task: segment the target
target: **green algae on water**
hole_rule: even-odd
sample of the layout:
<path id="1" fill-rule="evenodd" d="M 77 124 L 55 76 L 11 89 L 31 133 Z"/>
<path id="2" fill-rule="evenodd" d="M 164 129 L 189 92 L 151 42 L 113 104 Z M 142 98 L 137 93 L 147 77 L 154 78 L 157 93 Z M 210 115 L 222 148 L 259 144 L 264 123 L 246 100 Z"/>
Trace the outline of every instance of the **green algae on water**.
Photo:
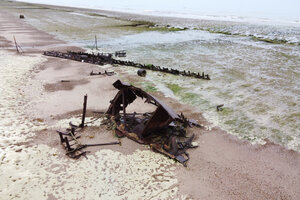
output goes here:
<path id="1" fill-rule="evenodd" d="M 166 86 L 175 94 L 176 94 L 183 90 L 183 88 L 176 84 L 167 83 Z"/>

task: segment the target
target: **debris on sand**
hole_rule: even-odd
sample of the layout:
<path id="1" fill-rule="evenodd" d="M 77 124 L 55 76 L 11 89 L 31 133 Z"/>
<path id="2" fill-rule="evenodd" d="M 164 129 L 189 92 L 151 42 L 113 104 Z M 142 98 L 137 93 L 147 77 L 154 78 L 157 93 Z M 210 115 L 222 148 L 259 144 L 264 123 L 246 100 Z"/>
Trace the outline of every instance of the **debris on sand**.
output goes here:
<path id="1" fill-rule="evenodd" d="M 149 145 L 152 150 L 165 155 L 179 162 L 185 166 L 189 158 L 188 149 L 197 147 L 198 145 L 194 141 L 195 135 L 188 135 L 186 128 L 195 126 L 198 127 L 203 127 L 194 120 L 190 120 L 184 117 L 182 113 L 178 116 L 174 111 L 161 101 L 155 97 L 147 93 L 141 89 L 117 80 L 113 85 L 119 91 L 110 103 L 111 103 L 105 114 L 107 118 L 103 124 L 107 125 L 112 131 L 113 129 L 118 137 L 126 137 L 144 145 Z M 81 136 L 77 134 L 81 132 L 85 125 L 85 121 L 87 102 L 87 95 L 84 98 L 82 119 L 80 125 L 74 125 L 71 121 L 66 132 L 57 131 L 60 137 L 60 141 L 64 146 L 69 157 L 77 159 L 82 156 L 86 156 L 87 151 L 81 151 L 87 147 L 94 146 L 111 145 L 120 144 L 120 142 L 116 142 L 95 144 L 81 144 L 79 140 Z M 152 104 L 157 108 L 152 112 L 136 113 L 127 113 L 126 110 L 127 106 L 135 101 L 138 97 L 145 100 L 145 103 Z"/>
<path id="2" fill-rule="evenodd" d="M 83 111 L 81 123 L 80 125 L 75 125 L 71 123 L 73 122 L 69 122 L 70 128 L 66 129 L 66 132 L 57 131 L 60 137 L 60 141 L 66 150 L 66 155 L 67 155 L 72 158 L 77 159 L 81 157 L 82 156 L 86 157 L 86 153 L 88 153 L 88 151 L 83 151 L 84 148 L 94 146 L 98 146 L 122 144 L 118 141 L 119 142 L 114 142 L 95 144 L 82 144 L 79 140 L 81 136 L 77 133 L 80 133 L 85 126 L 85 122 L 87 103 L 87 95 L 84 96 Z"/>
<path id="3" fill-rule="evenodd" d="M 104 75 L 108 76 L 112 76 L 116 73 L 112 72 L 107 72 L 105 69 L 105 72 L 95 72 L 91 71 L 90 74 L 90 76 L 101 75 L 103 75 L 106 76 Z"/>

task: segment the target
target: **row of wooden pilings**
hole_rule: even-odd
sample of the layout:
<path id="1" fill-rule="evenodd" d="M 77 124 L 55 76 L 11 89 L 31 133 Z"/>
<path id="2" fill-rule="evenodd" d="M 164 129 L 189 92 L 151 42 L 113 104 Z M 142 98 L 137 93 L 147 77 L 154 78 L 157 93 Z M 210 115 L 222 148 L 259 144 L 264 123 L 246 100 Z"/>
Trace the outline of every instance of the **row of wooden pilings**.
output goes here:
<path id="1" fill-rule="evenodd" d="M 204 73 L 194 72 L 169 68 L 164 67 L 156 66 L 152 64 L 144 64 L 133 62 L 134 61 L 118 60 L 113 58 L 113 54 L 109 53 L 104 53 L 92 54 L 81 52 L 75 52 L 69 51 L 65 53 L 56 51 L 46 51 L 45 50 L 44 55 L 62 58 L 68 59 L 95 64 L 101 65 L 108 64 L 115 64 L 119 65 L 135 67 L 137 68 L 149 70 L 162 72 L 171 74 L 184 76 L 191 77 L 199 79 L 210 80 L 210 76 L 209 75 Z"/>

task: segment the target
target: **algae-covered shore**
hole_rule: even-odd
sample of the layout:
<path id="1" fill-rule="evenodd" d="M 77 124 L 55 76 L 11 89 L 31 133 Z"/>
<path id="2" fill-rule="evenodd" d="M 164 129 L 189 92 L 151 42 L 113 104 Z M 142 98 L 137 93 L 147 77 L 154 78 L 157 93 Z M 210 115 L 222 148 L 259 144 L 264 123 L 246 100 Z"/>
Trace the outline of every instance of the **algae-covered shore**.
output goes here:
<path id="1" fill-rule="evenodd" d="M 179 103 L 178 100 L 166 97 L 151 82 L 135 75 L 136 70 L 113 67 L 109 65 L 99 66 L 56 58 L 42 56 L 44 50 L 83 50 L 81 48 L 65 42 L 55 37 L 37 29 L 28 24 L 30 20 L 38 20 L 26 14 L 26 21 L 17 18 L 20 13 L 9 14 L 13 5 L 23 6 L 23 3 L 1 2 L 0 19 L 0 52 L 1 82 L 0 161 L 0 199 L 300 199 L 300 153 L 270 142 L 263 145 L 253 145 L 228 134 L 220 128 L 209 123 L 198 110 L 191 106 Z M 88 93 L 88 120 L 93 120 L 92 110 L 105 111 L 116 92 L 112 84 L 117 79 L 132 83 L 145 89 L 161 99 L 177 112 L 183 112 L 187 117 L 196 119 L 207 127 L 203 129 L 193 128 L 188 131 L 195 133 L 199 147 L 190 151 L 190 160 L 187 168 L 162 155 L 152 152 L 146 147 L 125 138 L 121 139 L 122 146 L 102 147 L 91 148 L 91 153 L 87 155 L 88 159 L 72 160 L 65 155 L 55 131 L 70 121 L 76 122 L 80 117 L 83 95 Z M 111 132 L 95 122 L 92 126 L 86 129 L 85 141 L 111 142 L 116 139 Z M 103 37 L 117 37 L 140 30 L 125 28 L 133 22 L 113 20 L 103 17 L 102 21 L 107 25 L 117 23 L 112 34 L 103 28 L 101 29 Z M 114 70 L 118 75 L 111 77 L 92 77 L 87 75 L 93 70 Z M 69 38 L 78 34 L 89 37 L 95 34 L 82 31 L 77 32 L 76 21 L 65 21 L 66 24 L 74 24 L 74 29 L 69 30 Z M 13 34 L 24 50 L 24 54 L 17 54 L 14 49 Z M 170 81 L 168 86 L 172 93 L 180 93 L 183 89 Z M 49 28 L 55 32 L 60 28 L 53 23 Z M 32 16 L 41 11 L 33 8 L 30 12 Z M 50 13 L 60 16 L 60 12 L 54 9 Z M 63 84 L 61 80 L 71 80 Z M 194 93 L 185 98 L 191 99 Z M 137 110 L 142 106 L 136 104 Z M 99 18 L 94 23 L 100 22 Z"/>

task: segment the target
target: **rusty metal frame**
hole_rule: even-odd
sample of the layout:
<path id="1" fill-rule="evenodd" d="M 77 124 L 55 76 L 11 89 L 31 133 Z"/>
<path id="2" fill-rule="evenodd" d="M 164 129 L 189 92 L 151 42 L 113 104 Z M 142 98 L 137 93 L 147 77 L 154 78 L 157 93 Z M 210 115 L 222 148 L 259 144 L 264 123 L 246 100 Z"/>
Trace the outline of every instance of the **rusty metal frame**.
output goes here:
<path id="1" fill-rule="evenodd" d="M 191 121 L 185 118 L 183 114 L 179 115 L 177 114 L 170 108 L 164 103 L 155 97 L 149 94 L 141 89 L 118 80 L 112 85 L 120 91 L 116 95 L 113 100 L 110 101 L 110 105 L 106 113 L 110 116 L 114 116 L 113 120 L 123 117 L 119 122 L 119 126 L 115 127 L 115 131 L 118 136 L 125 136 L 141 144 L 145 144 L 150 145 L 151 149 L 155 151 L 163 154 L 171 158 L 176 160 L 186 166 L 186 163 L 189 159 L 189 154 L 185 151 L 189 148 L 193 148 L 192 141 L 194 139 L 194 135 L 190 137 L 185 141 L 181 141 L 177 140 L 177 136 L 171 134 L 166 138 L 161 138 L 167 141 L 168 144 L 163 144 L 154 142 L 151 137 L 167 127 L 173 126 L 178 128 L 190 126 L 200 126 L 195 121 Z M 126 107 L 135 101 L 137 97 L 145 99 L 145 103 L 149 103 L 154 105 L 157 107 L 145 124 L 142 129 L 136 132 L 130 132 L 130 127 L 126 126 L 131 126 L 130 121 L 126 119 L 131 117 L 133 119 L 136 115 L 136 113 L 130 114 L 126 113 Z M 123 115 L 121 116 L 121 111 L 123 111 Z M 167 145 L 167 151 L 166 149 L 164 145 Z M 186 137 L 185 133 L 183 136 Z"/>

